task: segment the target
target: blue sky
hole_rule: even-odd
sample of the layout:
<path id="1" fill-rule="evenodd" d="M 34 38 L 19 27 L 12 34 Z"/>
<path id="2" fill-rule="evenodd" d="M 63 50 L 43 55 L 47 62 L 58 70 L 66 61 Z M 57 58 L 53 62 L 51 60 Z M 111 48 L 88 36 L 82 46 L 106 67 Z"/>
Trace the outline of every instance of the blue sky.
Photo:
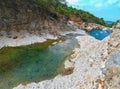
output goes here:
<path id="1" fill-rule="evenodd" d="M 80 9 L 87 11 L 93 14 L 98 17 L 103 18 L 105 19 L 103 20 L 110 21 L 117 21 L 115 20 L 120 19 L 120 0 L 65 0 L 68 2 L 68 6 L 70 6 Z"/>

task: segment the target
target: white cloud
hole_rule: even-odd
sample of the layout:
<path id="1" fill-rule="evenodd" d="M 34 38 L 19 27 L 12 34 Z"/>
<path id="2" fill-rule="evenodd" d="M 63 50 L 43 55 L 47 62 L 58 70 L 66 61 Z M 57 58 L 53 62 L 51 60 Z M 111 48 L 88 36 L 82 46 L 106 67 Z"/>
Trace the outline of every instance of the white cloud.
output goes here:
<path id="1" fill-rule="evenodd" d="M 75 5 L 80 8 L 83 9 L 87 8 L 89 9 L 93 8 L 91 9 L 96 8 L 98 8 L 96 10 L 107 8 L 115 6 L 113 7 L 120 7 L 120 0 L 66 0 L 70 5 L 74 5 L 75 7 Z"/>
<path id="2" fill-rule="evenodd" d="M 98 3 L 94 5 L 96 8 L 100 8 L 104 6 L 103 5 L 102 3 Z"/>
<path id="3" fill-rule="evenodd" d="M 74 8 L 82 9 L 86 11 L 88 11 L 96 15 L 97 16 L 102 17 L 107 20 L 107 19 L 110 20 L 114 20 L 119 17 L 120 17 L 120 11 L 119 13 L 120 5 L 120 0 L 66 0 L 70 3 L 67 4 L 70 6 L 76 7 Z"/>
<path id="4" fill-rule="evenodd" d="M 75 3 L 79 1 L 80 0 L 65 0 L 69 3 Z"/>
<path id="5" fill-rule="evenodd" d="M 110 4 L 113 4 L 117 2 L 118 1 L 120 0 L 108 0 L 109 5 Z"/>

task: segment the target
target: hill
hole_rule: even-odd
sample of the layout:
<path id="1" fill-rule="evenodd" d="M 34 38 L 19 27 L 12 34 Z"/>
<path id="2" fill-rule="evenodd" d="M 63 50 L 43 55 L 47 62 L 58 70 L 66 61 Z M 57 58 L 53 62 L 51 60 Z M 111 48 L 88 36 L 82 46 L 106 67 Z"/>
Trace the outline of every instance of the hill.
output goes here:
<path id="1" fill-rule="evenodd" d="M 113 24 L 115 22 L 111 21 L 105 21 L 106 24 Z"/>
<path id="2" fill-rule="evenodd" d="M 37 3 L 42 6 L 43 4 L 43 8 L 44 7 L 52 13 L 53 13 L 60 17 L 65 17 L 66 19 L 70 19 L 71 15 L 76 17 L 85 22 L 90 22 L 99 24 L 104 25 L 105 25 L 105 23 L 103 19 L 104 18 L 99 18 L 88 12 L 81 10 L 82 9 L 79 10 L 75 8 L 69 7 L 65 4 L 60 3 L 61 0 L 51 0 L 53 1 L 46 0 L 46 2 L 43 0 L 44 1 L 40 0 L 36 0 Z M 62 0 L 62 1 L 66 2 L 63 0 Z"/>
<path id="3" fill-rule="evenodd" d="M 71 20 L 71 17 L 76 17 L 78 21 L 85 22 L 91 22 L 103 25 L 105 25 L 103 18 L 100 18 L 96 17 L 88 12 L 82 10 L 78 10 L 74 8 L 70 7 L 69 8 L 66 4 L 62 4 L 61 1 L 61 0 L 0 0 L 0 30 L 8 30 L 6 31 L 14 30 L 14 29 L 19 31 L 20 30 L 28 30 L 34 32 L 35 30 L 44 31 L 49 30 L 53 32 L 54 32 L 59 29 L 71 29 L 66 25 L 68 20 Z M 65 0 L 62 0 L 63 1 Z"/>

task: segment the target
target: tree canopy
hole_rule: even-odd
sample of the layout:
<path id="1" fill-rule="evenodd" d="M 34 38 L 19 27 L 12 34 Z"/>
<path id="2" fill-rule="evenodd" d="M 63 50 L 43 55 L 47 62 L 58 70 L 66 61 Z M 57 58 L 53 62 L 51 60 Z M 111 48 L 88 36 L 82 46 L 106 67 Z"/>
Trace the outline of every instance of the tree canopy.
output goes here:
<path id="1" fill-rule="evenodd" d="M 103 18 L 99 18 L 88 12 L 84 11 L 80 9 L 79 10 L 75 8 L 69 7 L 64 3 L 64 4 L 60 2 L 65 2 L 65 0 L 35 0 L 36 2 L 37 3 L 41 6 L 45 8 L 52 13 L 57 15 L 58 16 L 63 16 L 67 19 L 71 18 L 70 17 L 70 15 L 74 15 L 74 16 L 78 17 L 85 22 L 91 22 L 103 25 L 105 25 L 104 19 Z"/>

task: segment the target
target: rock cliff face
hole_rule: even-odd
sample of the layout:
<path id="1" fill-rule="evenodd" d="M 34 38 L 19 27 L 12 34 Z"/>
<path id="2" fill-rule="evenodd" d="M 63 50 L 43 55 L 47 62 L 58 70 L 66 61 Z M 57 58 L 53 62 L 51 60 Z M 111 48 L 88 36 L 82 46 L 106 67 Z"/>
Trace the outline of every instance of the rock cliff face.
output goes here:
<path id="1" fill-rule="evenodd" d="M 106 27 L 95 23 L 87 23 L 83 22 L 85 23 L 80 24 L 80 28 L 82 29 L 86 29 L 88 31 L 95 29 L 104 29 Z"/>
<path id="2" fill-rule="evenodd" d="M 116 29 L 120 29 L 120 20 L 117 20 L 115 27 Z"/>
<path id="3" fill-rule="evenodd" d="M 35 3 L 34 0 L 28 0 L 30 1 L 26 0 L 0 0 L 0 30 L 8 30 L 6 31 L 14 30 L 18 30 L 16 31 L 22 30 L 26 30 L 33 31 L 37 30 L 41 31 L 50 30 L 52 33 L 54 29 L 54 32 L 59 29 L 64 29 L 65 27 L 67 28 L 66 24 L 66 20 L 62 18 L 57 17 L 56 15 L 51 13 L 41 6 Z"/>
<path id="4" fill-rule="evenodd" d="M 52 34 L 52 39 L 55 35 L 56 38 L 58 35 L 60 30 L 61 31 L 65 30 L 69 30 L 73 29 L 73 27 L 67 26 L 67 20 L 63 18 L 61 18 L 54 14 L 49 12 L 49 11 L 36 3 L 35 0 L 0 0 L 0 44 L 0 48 L 6 46 L 16 46 L 25 45 L 37 42 L 42 42 L 46 40 L 46 39 L 50 39 Z"/>
<path id="5" fill-rule="evenodd" d="M 103 72 L 105 75 L 106 80 L 106 84 L 109 89 L 120 89 L 120 22 L 119 19 L 114 27 L 112 34 L 110 35 L 110 39 L 108 43 L 108 48 L 109 58 L 108 56 L 109 60 L 106 62 L 105 69 Z"/>
<path id="6" fill-rule="evenodd" d="M 34 2 L 34 0 L 9 0 L 11 1 L 5 0 L 0 0 L 0 30 L 7 30 L 8 33 L 11 30 L 18 30 L 16 31 L 24 30 L 29 30 L 31 32 L 35 32 L 33 31 L 37 30 L 42 32 L 47 31 L 55 33 L 58 31 L 56 30 L 65 30 L 72 29 L 72 30 L 75 28 L 67 26 L 67 20 L 65 18 L 59 17 L 55 14 L 51 13 L 46 9 L 39 5 Z M 78 23 L 79 24 L 78 27 L 82 28 L 80 29 L 85 29 L 90 30 L 94 28 L 100 28 L 100 29 L 104 28 L 103 26 L 92 23 L 85 23 L 81 20 L 72 16 L 70 20 Z"/>
<path id="7" fill-rule="evenodd" d="M 120 49 L 120 22 L 119 19 L 113 29 L 113 31 L 110 36 L 109 47 L 108 49 L 109 53 L 109 54 L 119 49 Z"/>
<path id="8" fill-rule="evenodd" d="M 76 19 L 71 19 L 70 21 L 68 21 L 68 24 L 70 24 L 70 26 L 73 26 L 75 28 L 77 27 L 78 28 L 85 30 L 85 31 L 90 31 L 94 29 L 103 29 L 103 30 L 108 30 L 109 32 L 110 28 L 109 27 L 106 27 L 99 24 L 96 24 L 96 23 L 88 23 L 88 22 L 84 22 L 78 19 L 76 20 Z M 77 21 L 78 20 L 78 21 Z"/>

